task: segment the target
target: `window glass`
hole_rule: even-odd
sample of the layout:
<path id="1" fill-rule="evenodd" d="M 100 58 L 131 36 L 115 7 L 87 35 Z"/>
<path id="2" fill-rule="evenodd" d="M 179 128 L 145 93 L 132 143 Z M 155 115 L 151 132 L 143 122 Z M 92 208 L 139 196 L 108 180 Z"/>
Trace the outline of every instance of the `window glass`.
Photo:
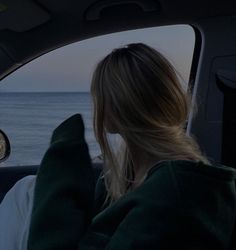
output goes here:
<path id="1" fill-rule="evenodd" d="M 48 146 L 53 129 L 60 124 L 63 120 L 76 113 L 82 113 L 85 122 L 86 132 L 86 139 L 88 143 L 90 152 L 92 158 L 100 154 L 100 149 L 94 138 L 92 123 L 92 103 L 89 92 L 92 72 L 97 62 L 110 52 L 113 49 L 129 43 L 138 42 L 143 42 L 155 48 L 165 55 L 173 64 L 182 77 L 181 82 L 186 87 L 188 82 L 193 53 L 195 38 L 193 29 L 187 25 L 176 25 L 172 26 L 167 26 L 135 30 L 110 34 L 85 40 L 57 49 L 34 60 L 16 71 L 0 82 L 0 127 L 8 136 L 10 140 L 12 148 L 11 154 L 7 161 L 0 163 L 0 166 L 31 165 L 39 164 Z"/>

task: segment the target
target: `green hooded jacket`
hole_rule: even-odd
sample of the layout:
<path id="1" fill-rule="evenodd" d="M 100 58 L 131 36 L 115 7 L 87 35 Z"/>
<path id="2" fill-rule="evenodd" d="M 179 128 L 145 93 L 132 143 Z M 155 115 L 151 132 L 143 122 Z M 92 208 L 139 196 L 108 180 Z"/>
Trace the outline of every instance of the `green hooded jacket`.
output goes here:
<path id="1" fill-rule="evenodd" d="M 104 205 L 104 200 L 106 193 L 103 180 L 100 176 L 96 186 L 94 179 L 92 166 L 84 136 L 84 126 L 80 115 L 74 115 L 59 126 L 53 133 L 50 146 L 43 159 L 37 176 L 33 208 L 28 241 L 28 250 L 98 250 L 102 249 L 113 250 L 178 250 L 224 250 L 229 249 L 232 240 L 236 214 L 236 192 L 235 187 L 236 171 L 232 168 L 214 165 L 205 165 L 201 162 L 183 161 L 166 161 L 158 164 L 150 170 L 144 182 L 134 190 L 129 192 L 110 205 Z"/>

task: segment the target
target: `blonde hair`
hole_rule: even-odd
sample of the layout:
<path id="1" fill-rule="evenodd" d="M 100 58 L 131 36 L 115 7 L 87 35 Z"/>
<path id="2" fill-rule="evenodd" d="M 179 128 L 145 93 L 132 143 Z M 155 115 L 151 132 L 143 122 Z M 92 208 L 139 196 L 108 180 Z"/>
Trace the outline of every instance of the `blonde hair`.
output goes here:
<path id="1" fill-rule="evenodd" d="M 100 145 L 104 161 L 104 175 L 107 192 L 107 197 L 111 202 L 117 200 L 128 191 L 134 172 L 134 166 L 133 164 L 135 156 L 134 149 L 145 157 L 155 158 L 157 161 L 168 160 L 181 160 L 190 159 L 196 161 L 201 161 L 208 163 L 207 159 L 202 155 L 195 140 L 186 134 L 184 128 L 188 115 L 190 107 L 190 100 L 187 93 L 183 89 L 179 81 L 176 73 L 173 67 L 164 56 L 154 49 L 142 43 L 128 44 L 122 48 L 115 49 L 102 60 L 98 64 L 94 72 L 92 80 L 91 89 L 94 105 L 94 127 L 97 140 Z M 109 132 L 119 133 L 124 141 L 124 149 L 121 155 L 121 161 L 117 156 L 110 144 L 107 136 Z M 142 172 L 143 180 L 149 169 L 147 166 L 143 166 Z"/>

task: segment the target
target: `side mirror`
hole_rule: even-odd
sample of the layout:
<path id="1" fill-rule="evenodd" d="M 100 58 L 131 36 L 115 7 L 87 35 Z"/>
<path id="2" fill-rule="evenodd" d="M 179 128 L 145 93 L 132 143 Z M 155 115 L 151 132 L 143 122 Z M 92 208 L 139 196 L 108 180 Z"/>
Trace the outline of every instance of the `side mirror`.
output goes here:
<path id="1" fill-rule="evenodd" d="M 1 130 L 0 131 L 0 162 L 4 161 L 9 157 L 11 149 L 10 147 L 10 143 L 8 138 L 6 134 Z"/>

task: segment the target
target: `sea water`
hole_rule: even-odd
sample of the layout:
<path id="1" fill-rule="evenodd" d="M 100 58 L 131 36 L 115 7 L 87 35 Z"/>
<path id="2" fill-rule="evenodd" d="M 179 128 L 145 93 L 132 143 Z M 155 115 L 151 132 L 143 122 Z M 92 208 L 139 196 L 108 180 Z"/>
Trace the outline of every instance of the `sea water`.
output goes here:
<path id="1" fill-rule="evenodd" d="M 11 154 L 7 161 L 0 163 L 0 166 L 36 165 L 39 164 L 44 154 L 48 147 L 52 132 L 59 124 L 72 115 L 78 113 L 82 115 L 85 125 L 85 135 L 89 148 L 90 154 L 92 158 L 100 154 L 100 150 L 93 133 L 92 116 L 93 116 L 92 105 L 90 94 L 86 92 L 74 93 L 21 93 L 8 93 L 0 92 L 0 128 L 8 135 L 11 145 Z"/>

